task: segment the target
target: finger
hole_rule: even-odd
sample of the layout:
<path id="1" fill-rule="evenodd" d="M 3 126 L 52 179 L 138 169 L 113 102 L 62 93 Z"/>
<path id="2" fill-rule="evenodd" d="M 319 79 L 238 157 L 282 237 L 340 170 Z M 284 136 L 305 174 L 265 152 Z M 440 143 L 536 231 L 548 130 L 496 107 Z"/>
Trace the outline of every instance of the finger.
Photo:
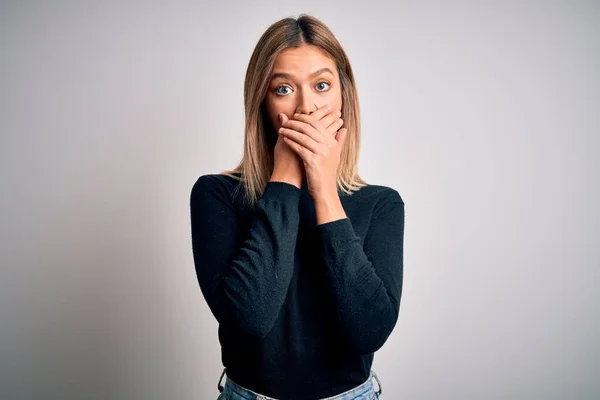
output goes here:
<path id="1" fill-rule="evenodd" d="M 341 110 L 335 110 L 337 111 L 333 111 L 322 119 L 323 124 L 329 132 L 333 134 L 336 131 L 342 126 L 343 122 L 343 120 L 340 125 L 341 115 Z"/>
<path id="2" fill-rule="evenodd" d="M 333 110 L 331 105 L 326 105 L 320 108 L 313 112 L 309 114 L 305 114 L 297 113 L 293 114 L 293 118 L 301 121 L 308 122 L 314 121 L 318 123 L 320 121 L 326 121 L 327 116 L 328 117 L 336 119 L 336 110 Z M 329 122 L 327 125 L 331 124 Z"/>
<path id="3" fill-rule="evenodd" d="M 286 137 L 305 148 L 312 152 L 316 154 L 319 148 L 319 143 L 315 142 L 312 138 L 305 134 L 292 129 L 284 128 L 280 128 L 279 132 L 282 136 Z"/>
<path id="4" fill-rule="evenodd" d="M 322 132 L 325 136 L 324 140 L 319 140 L 313 137 L 317 141 L 325 143 L 333 136 L 335 136 L 336 133 L 343 124 L 343 120 L 338 119 L 341 117 L 341 110 L 332 110 L 318 121 L 313 119 L 313 115 L 297 114 L 299 113 L 293 114 L 294 120 L 298 120 L 304 122 L 313 126 L 318 132 Z"/>
<path id="5" fill-rule="evenodd" d="M 335 120 L 341 116 L 341 111 L 339 110 L 332 110 L 331 112 L 327 114 L 322 118 L 321 118 L 320 122 L 323 126 L 327 127 L 332 124 Z"/>
<path id="6" fill-rule="evenodd" d="M 329 104 L 324 104 L 311 113 L 310 116 L 314 118 L 318 121 L 319 120 L 332 111 L 333 107 Z"/>
<path id="7" fill-rule="evenodd" d="M 344 123 L 343 119 L 339 118 L 338 118 L 330 124 L 326 129 L 332 136 L 335 136 L 339 129 L 342 128 L 342 127 Z"/>
<path id="8" fill-rule="evenodd" d="M 286 128 L 294 130 L 304 134 L 308 136 L 313 140 L 320 143 L 325 143 L 327 140 L 322 133 L 321 133 L 312 125 L 308 122 L 298 121 L 299 120 L 290 119 L 284 124 L 283 128 Z"/>
<path id="9" fill-rule="evenodd" d="M 289 119 L 285 113 L 280 113 L 278 116 L 280 125 L 279 126 L 277 129 L 282 126 L 285 122 L 289 120 Z"/>
<path id="10" fill-rule="evenodd" d="M 343 145 L 345 142 L 347 136 L 348 130 L 347 128 L 342 128 L 337 132 L 336 137 L 336 139 L 340 145 Z"/>
<path id="11" fill-rule="evenodd" d="M 291 139 L 282 135 L 282 137 L 285 142 L 301 159 L 306 160 L 307 160 L 309 150 L 300 145 Z"/>

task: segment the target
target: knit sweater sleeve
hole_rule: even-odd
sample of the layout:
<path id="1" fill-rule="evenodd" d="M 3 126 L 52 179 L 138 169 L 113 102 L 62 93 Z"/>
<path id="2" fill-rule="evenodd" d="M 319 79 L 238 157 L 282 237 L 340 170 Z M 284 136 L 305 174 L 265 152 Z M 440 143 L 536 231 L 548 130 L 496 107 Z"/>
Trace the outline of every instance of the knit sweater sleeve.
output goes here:
<path id="1" fill-rule="evenodd" d="M 403 277 L 404 202 L 396 190 L 391 189 L 378 205 L 372 218 L 363 244 L 354 231 L 351 221 L 347 218 L 341 219 L 318 225 L 319 240 L 328 279 L 331 285 L 333 297 L 337 306 L 338 318 L 349 346 L 360 354 L 373 353 L 383 345 L 391 333 L 398 319 Z"/>
<path id="2" fill-rule="evenodd" d="M 194 263 L 199 285 L 211 311 L 220 324 L 238 332 L 260 339 L 264 338 L 272 327 L 284 303 L 294 268 L 294 255 L 299 223 L 298 206 L 301 190 L 294 185 L 283 182 L 268 182 L 262 195 L 252 212 L 252 220 L 247 231 L 242 231 L 229 192 L 215 182 L 214 176 L 204 175 L 197 180 L 192 189 L 190 197 L 191 232 Z"/>

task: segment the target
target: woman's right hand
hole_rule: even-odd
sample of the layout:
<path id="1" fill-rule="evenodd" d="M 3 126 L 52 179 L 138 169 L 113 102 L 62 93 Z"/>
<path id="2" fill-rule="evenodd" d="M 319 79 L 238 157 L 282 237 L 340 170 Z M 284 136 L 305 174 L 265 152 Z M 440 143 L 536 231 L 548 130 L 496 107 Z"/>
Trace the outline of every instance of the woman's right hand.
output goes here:
<path id="1" fill-rule="evenodd" d="M 274 147 L 274 169 L 270 181 L 280 181 L 292 184 L 300 188 L 305 178 L 304 165 L 302 160 L 283 139 L 283 135 L 278 135 L 278 139 Z M 280 128 L 283 123 L 289 119 L 285 113 L 281 113 L 279 116 Z M 279 127 L 275 130 L 278 131 Z"/>

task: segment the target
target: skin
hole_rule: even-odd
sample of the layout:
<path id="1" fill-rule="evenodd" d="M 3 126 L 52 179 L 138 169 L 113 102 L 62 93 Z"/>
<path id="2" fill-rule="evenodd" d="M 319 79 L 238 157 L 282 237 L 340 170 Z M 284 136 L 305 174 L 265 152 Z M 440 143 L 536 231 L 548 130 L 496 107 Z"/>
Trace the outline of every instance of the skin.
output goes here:
<path id="1" fill-rule="evenodd" d="M 276 164 L 271 180 L 281 180 L 298 185 L 305 177 L 309 192 L 315 204 L 317 224 L 322 224 L 347 217 L 338 194 L 336 180 L 341 151 L 348 130 L 342 127 L 344 121 L 341 117 L 342 99 L 341 86 L 335 62 L 316 46 L 304 45 L 297 48 L 284 50 L 277 57 L 272 74 L 285 73 L 288 77 L 276 77 L 271 80 L 265 99 L 268 117 L 280 136 L 275 150 Z M 313 76 L 311 74 L 324 68 L 330 69 Z M 287 160 L 287 165 L 278 164 L 278 160 Z"/>

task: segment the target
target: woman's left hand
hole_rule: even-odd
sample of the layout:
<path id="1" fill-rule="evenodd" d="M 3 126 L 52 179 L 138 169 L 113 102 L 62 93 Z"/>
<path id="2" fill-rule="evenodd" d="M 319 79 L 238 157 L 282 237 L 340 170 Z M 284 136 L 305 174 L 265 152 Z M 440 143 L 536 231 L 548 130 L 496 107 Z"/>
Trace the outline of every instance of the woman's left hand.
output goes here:
<path id="1" fill-rule="evenodd" d="M 283 135 L 286 142 L 303 160 L 309 193 L 314 200 L 332 193 L 337 194 L 337 172 L 340 160 L 341 150 L 344 144 L 347 133 L 347 128 L 341 128 L 343 122 L 340 111 L 332 111 L 320 118 L 322 114 L 319 109 L 310 115 L 302 114 L 294 114 L 293 119 L 287 120 L 279 130 L 279 134 Z"/>

